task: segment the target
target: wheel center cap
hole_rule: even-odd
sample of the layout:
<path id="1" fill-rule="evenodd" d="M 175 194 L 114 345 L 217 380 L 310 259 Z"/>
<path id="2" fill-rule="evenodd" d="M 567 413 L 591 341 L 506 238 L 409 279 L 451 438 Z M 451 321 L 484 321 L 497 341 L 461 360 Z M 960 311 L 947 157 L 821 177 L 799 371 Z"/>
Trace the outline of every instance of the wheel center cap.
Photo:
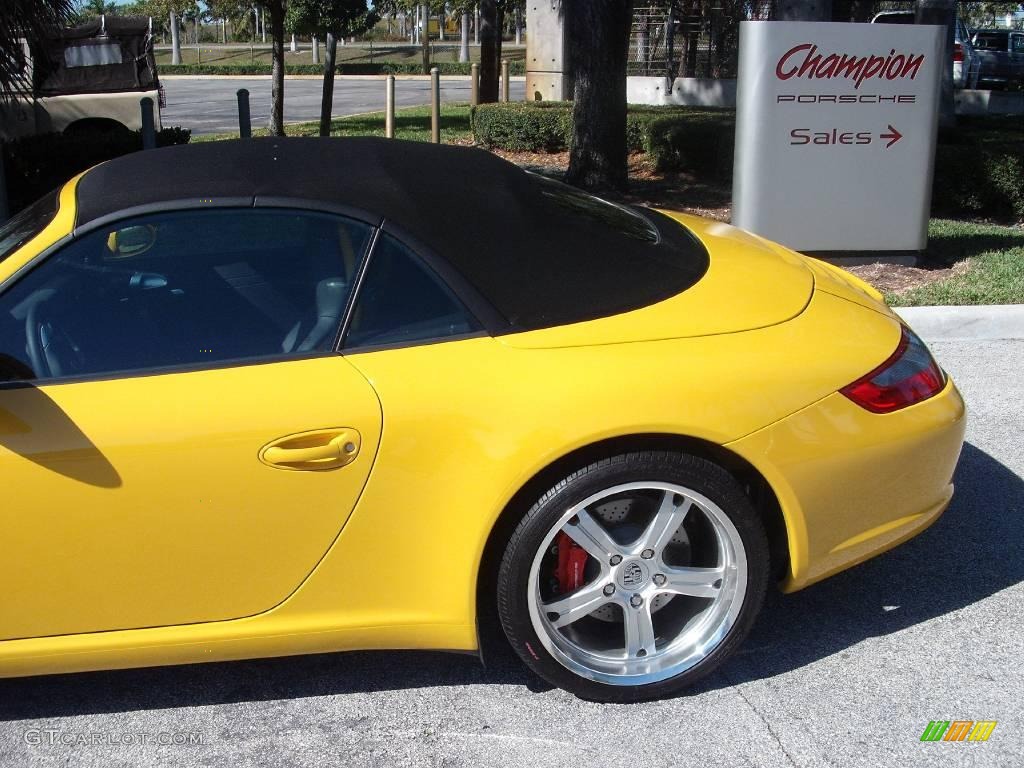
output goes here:
<path id="1" fill-rule="evenodd" d="M 627 590 L 635 590 L 641 588 L 647 583 L 649 576 L 647 568 L 640 562 L 635 560 L 631 560 L 623 565 L 618 574 L 618 580 L 621 587 Z"/>

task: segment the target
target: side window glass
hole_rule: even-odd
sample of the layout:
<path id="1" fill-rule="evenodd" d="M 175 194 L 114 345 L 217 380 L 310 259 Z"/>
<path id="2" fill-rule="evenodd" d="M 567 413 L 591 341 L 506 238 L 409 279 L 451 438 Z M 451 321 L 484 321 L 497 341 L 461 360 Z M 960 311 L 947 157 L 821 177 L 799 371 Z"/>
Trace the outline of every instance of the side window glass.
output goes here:
<path id="1" fill-rule="evenodd" d="M 50 380 L 83 375 L 104 375 L 170 367 L 211 364 L 323 352 L 333 348 L 357 269 L 373 229 L 367 224 L 334 216 L 284 210 L 224 209 L 203 211 L 182 211 L 135 218 L 92 231 L 49 257 L 0 296 L 0 381 L 18 379 Z"/>
<path id="2" fill-rule="evenodd" d="M 433 340 L 475 332 L 481 329 L 479 323 L 473 318 L 446 284 L 406 247 L 389 235 L 381 234 L 369 261 L 366 274 L 357 295 L 352 318 L 344 342 L 346 350 L 359 347 Z"/>

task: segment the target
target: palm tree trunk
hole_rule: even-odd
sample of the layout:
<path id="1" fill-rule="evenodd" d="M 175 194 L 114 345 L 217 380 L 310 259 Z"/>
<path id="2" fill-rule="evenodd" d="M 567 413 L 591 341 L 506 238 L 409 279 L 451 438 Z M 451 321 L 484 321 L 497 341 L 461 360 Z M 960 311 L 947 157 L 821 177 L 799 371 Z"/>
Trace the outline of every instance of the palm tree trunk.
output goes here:
<path id="1" fill-rule="evenodd" d="M 333 33 L 328 33 L 326 39 L 326 49 L 319 134 L 322 137 L 329 136 L 333 104 L 334 76 L 337 46 L 337 41 Z"/>
<path id="2" fill-rule="evenodd" d="M 459 62 L 469 62 L 469 32 L 470 16 L 468 12 L 463 12 L 461 19 L 461 37 L 459 58 Z"/>
<path id="3" fill-rule="evenodd" d="M 274 136 L 284 136 L 283 106 L 284 96 L 284 60 L 285 56 L 284 47 L 284 10 L 284 0 L 274 0 L 270 5 L 272 45 L 272 104 L 269 128 L 270 134 Z"/>
<path id="4" fill-rule="evenodd" d="M 170 26 L 172 45 L 172 65 L 181 65 L 181 50 L 177 15 L 174 11 L 170 11 Z"/>

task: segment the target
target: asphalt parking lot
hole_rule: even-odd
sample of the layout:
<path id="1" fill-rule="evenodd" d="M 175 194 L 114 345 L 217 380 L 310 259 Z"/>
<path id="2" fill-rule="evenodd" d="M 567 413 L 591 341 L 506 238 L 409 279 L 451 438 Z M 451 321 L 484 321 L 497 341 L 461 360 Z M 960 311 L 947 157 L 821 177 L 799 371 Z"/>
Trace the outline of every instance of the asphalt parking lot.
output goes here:
<path id="1" fill-rule="evenodd" d="M 261 128 L 268 124 L 271 107 L 271 82 L 269 77 L 240 78 L 210 77 L 170 77 L 162 79 L 168 104 L 162 111 L 162 125 L 188 127 L 194 135 L 238 132 L 237 91 L 243 88 L 249 90 L 252 127 Z M 385 82 L 383 78 L 354 77 L 336 77 L 332 116 L 339 117 L 385 110 Z M 287 123 L 319 120 L 322 94 L 322 79 L 285 79 L 284 115 Z M 430 80 L 402 78 L 396 82 L 396 104 L 398 108 L 430 104 Z M 441 78 L 441 103 L 470 101 L 470 78 Z M 510 98 L 521 101 L 525 96 L 525 78 L 510 78 Z"/>
<path id="2" fill-rule="evenodd" d="M 486 670 L 471 656 L 408 652 L 340 654 L 302 658 L 0 681 L 0 766 L 270 765 L 421 766 L 760 766 L 1019 766 L 1024 764 L 1024 632 L 1021 627 L 1024 610 L 1024 340 L 933 343 L 932 350 L 961 386 L 971 413 L 953 506 L 930 530 L 897 550 L 790 597 L 773 594 L 745 647 L 724 668 L 684 697 L 643 705 L 593 705 L 546 686 L 508 659 Z M 998 720 L 988 742 L 919 742 L 929 720 Z M 185 744 L 141 743 L 178 740 Z"/>

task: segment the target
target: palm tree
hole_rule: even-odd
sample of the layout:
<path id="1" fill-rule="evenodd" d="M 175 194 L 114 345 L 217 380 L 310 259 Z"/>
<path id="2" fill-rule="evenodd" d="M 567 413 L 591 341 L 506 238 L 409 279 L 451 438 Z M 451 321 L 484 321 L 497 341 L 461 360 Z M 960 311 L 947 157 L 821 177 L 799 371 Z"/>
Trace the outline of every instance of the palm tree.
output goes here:
<path id="1" fill-rule="evenodd" d="M 106 15 L 117 15 L 121 13 L 121 8 L 112 0 L 86 0 L 82 2 L 78 11 L 80 17 L 84 19 Z"/>
<path id="2" fill-rule="evenodd" d="M 24 68 L 21 39 L 27 39 L 30 43 L 43 37 L 48 30 L 65 25 L 75 12 L 74 0 L 4 0 L 0 5 L 0 98 L 27 91 L 31 87 L 22 76 Z"/>

